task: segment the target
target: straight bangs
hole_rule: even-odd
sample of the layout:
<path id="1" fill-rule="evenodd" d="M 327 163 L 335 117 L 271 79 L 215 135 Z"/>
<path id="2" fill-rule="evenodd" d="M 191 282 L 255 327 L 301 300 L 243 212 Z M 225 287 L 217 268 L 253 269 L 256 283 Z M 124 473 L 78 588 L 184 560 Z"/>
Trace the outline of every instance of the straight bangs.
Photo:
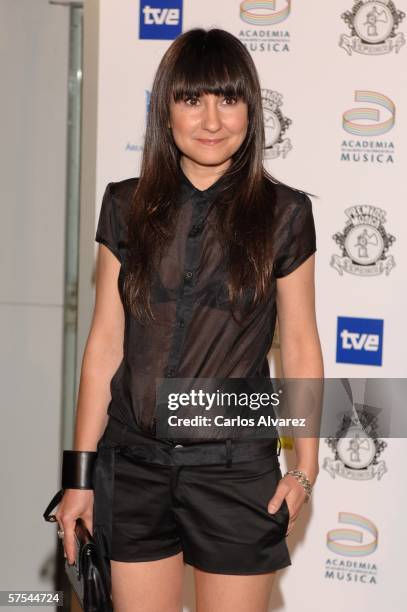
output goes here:
<path id="1" fill-rule="evenodd" d="M 172 66 L 168 104 L 172 99 L 176 102 L 189 98 L 209 94 L 241 99 L 251 107 L 253 96 L 252 76 L 249 69 L 245 70 L 244 63 L 236 61 L 236 50 L 233 43 L 225 45 L 225 41 L 216 36 L 216 30 L 204 35 L 198 35 L 189 41 Z"/>

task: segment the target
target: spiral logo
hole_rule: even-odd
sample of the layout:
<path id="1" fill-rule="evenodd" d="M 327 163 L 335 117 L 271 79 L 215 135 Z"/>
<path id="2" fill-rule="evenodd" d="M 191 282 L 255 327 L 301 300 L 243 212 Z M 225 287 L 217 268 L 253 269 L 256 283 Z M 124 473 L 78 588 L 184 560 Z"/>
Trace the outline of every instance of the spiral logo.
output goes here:
<path id="1" fill-rule="evenodd" d="M 370 555 L 377 548 L 378 542 L 378 532 L 377 528 L 372 521 L 361 515 L 348 512 L 338 512 L 338 518 L 339 522 L 352 525 L 361 529 L 352 529 L 346 528 L 329 530 L 327 534 L 327 547 L 332 551 L 343 556 L 356 557 Z M 370 534 L 373 538 L 370 542 L 364 543 L 364 531 Z M 352 542 L 355 544 L 347 544 L 342 542 L 345 541 Z"/>
<path id="2" fill-rule="evenodd" d="M 274 25 L 284 21 L 289 16 L 291 9 L 291 0 L 286 0 L 283 2 L 277 2 L 277 0 L 253 1 L 248 0 L 240 3 L 240 18 L 247 23 L 260 27 Z M 276 8 L 281 5 L 282 8 Z"/>
<path id="3" fill-rule="evenodd" d="M 370 103 L 385 109 L 390 113 L 390 117 L 382 122 L 380 110 L 378 108 L 366 107 L 355 108 L 348 110 L 343 113 L 343 129 L 349 133 L 358 136 L 377 136 L 385 133 L 391 130 L 395 123 L 395 115 L 396 109 L 395 105 L 390 98 L 379 92 L 363 90 L 355 90 L 355 102 Z"/>

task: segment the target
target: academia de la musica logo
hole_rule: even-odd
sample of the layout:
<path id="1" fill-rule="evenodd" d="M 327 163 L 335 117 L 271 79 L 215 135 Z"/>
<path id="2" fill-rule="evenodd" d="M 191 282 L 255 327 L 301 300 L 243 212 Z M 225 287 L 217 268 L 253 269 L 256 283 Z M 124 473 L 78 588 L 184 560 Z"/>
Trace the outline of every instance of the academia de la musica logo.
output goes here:
<path id="1" fill-rule="evenodd" d="M 384 225 L 386 220 L 386 210 L 370 205 L 359 205 L 346 208 L 347 222 L 342 232 L 336 232 L 332 237 L 341 250 L 341 255 L 333 254 L 331 258 L 330 265 L 337 270 L 341 276 L 344 272 L 359 276 L 376 276 L 385 272 L 386 277 L 396 264 L 393 255 L 386 254 L 397 238 L 387 232 Z"/>
<path id="2" fill-rule="evenodd" d="M 354 101 L 362 105 L 346 110 L 342 116 L 342 127 L 348 136 L 344 137 L 341 144 L 341 154 L 340 158 L 342 162 L 365 163 L 386 164 L 395 162 L 395 145 L 391 138 L 381 138 L 384 134 L 388 134 L 395 126 L 396 107 L 393 101 L 383 93 L 369 90 L 355 90 L 354 95 Z"/>
<path id="3" fill-rule="evenodd" d="M 325 578 L 332 581 L 359 583 L 365 585 L 376 585 L 378 578 L 378 567 L 375 561 L 374 554 L 378 547 L 378 528 L 369 518 L 357 513 L 344 511 L 338 511 L 338 522 L 346 526 L 330 529 L 326 535 L 326 545 L 331 554 L 325 559 Z"/>
<path id="4" fill-rule="evenodd" d="M 341 16 L 350 29 L 350 35 L 342 34 L 338 45 L 350 55 L 354 52 L 367 55 L 380 55 L 387 54 L 393 51 L 397 53 L 405 43 L 405 35 L 401 32 L 397 32 L 398 26 L 405 17 L 405 13 L 397 9 L 393 0 L 355 0 L 352 9 L 344 12 Z"/>
<path id="5" fill-rule="evenodd" d="M 285 158 L 292 147 L 290 138 L 286 137 L 286 133 L 293 120 L 285 116 L 282 111 L 283 97 L 279 92 L 267 89 L 261 89 L 265 132 L 265 159 L 273 159 L 280 156 Z"/>
<path id="6" fill-rule="evenodd" d="M 251 53 L 284 53 L 290 51 L 290 33 L 287 27 L 287 23 L 291 10 L 291 0 L 272 0 L 254 1 L 248 0 L 239 3 L 239 10 L 240 18 L 243 24 L 238 33 L 238 37 Z"/>

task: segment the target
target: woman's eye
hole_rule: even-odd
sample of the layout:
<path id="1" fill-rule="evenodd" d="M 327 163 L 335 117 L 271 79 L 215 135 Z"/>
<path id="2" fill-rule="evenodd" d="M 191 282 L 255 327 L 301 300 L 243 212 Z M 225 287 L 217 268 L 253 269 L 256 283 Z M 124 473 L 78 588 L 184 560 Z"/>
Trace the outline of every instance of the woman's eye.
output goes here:
<path id="1" fill-rule="evenodd" d="M 196 106 L 199 102 L 199 98 L 195 97 L 185 98 L 185 103 L 192 106 Z"/>
<path id="2" fill-rule="evenodd" d="M 236 104 L 237 100 L 235 97 L 228 96 L 224 98 L 224 103 L 225 101 L 226 105 L 231 105 Z"/>

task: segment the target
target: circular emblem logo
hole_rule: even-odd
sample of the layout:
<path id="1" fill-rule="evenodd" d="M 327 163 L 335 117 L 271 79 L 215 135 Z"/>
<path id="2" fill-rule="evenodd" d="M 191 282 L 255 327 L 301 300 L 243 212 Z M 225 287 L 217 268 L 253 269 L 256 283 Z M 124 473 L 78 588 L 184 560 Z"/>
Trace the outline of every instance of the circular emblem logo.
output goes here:
<path id="1" fill-rule="evenodd" d="M 353 469 L 362 469 L 368 467 L 372 462 L 376 453 L 376 448 L 372 439 L 366 436 L 365 432 L 359 427 L 355 426 L 348 428 L 347 437 L 339 438 L 337 444 L 337 453 L 344 464 Z"/>
<path id="2" fill-rule="evenodd" d="M 394 18 L 390 9 L 381 2 L 373 0 L 362 4 L 356 14 L 353 23 L 354 28 L 358 36 L 365 42 L 373 44 L 384 42 L 390 35 L 394 27 Z"/>
<path id="3" fill-rule="evenodd" d="M 366 224 L 359 224 L 359 225 L 351 227 L 345 238 L 344 245 L 347 252 L 353 261 L 361 265 L 370 265 L 375 263 L 382 255 L 384 247 L 384 241 L 379 231 L 370 225 Z"/>

